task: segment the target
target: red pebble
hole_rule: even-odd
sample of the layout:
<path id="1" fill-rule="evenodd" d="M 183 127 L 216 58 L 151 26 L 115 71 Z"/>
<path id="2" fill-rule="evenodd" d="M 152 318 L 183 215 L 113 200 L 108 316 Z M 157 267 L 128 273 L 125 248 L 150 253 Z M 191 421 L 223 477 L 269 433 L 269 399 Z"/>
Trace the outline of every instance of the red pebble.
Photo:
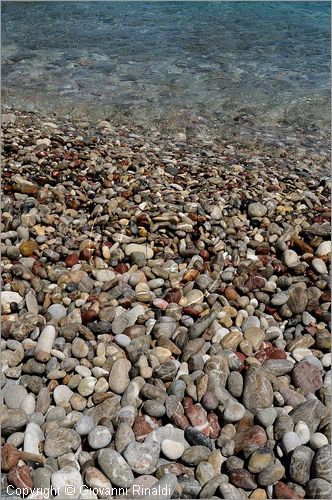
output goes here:
<path id="1" fill-rule="evenodd" d="M 74 266 L 74 265 L 78 263 L 79 259 L 77 255 L 75 254 L 70 254 L 66 256 L 65 263 L 66 267 L 70 268 Z"/>
<path id="2" fill-rule="evenodd" d="M 279 481 L 278 480 L 274 486 L 274 497 L 277 499 L 297 499 L 302 498 L 301 496 L 297 495 L 297 494 L 294 490 L 284 483 Z"/>
<path id="3" fill-rule="evenodd" d="M 188 315 L 192 317 L 199 317 L 201 314 L 201 310 L 199 310 L 193 306 L 189 306 L 183 309 L 183 314 Z"/>
<path id="4" fill-rule="evenodd" d="M 202 260 L 208 261 L 210 258 L 210 254 L 207 250 L 203 249 L 201 250 L 199 255 L 204 259 Z"/>
<path id="5" fill-rule="evenodd" d="M 183 408 L 186 409 L 188 407 L 193 406 L 193 399 L 191 397 L 187 396 L 186 395 L 183 399 L 182 404 Z"/>
<path id="6" fill-rule="evenodd" d="M 267 438 L 265 431 L 261 426 L 256 425 L 252 427 L 244 429 L 236 433 L 233 439 L 235 443 L 235 454 L 245 449 L 249 449 L 253 446 L 262 447 L 266 444 Z"/>
<path id="7" fill-rule="evenodd" d="M 255 358 L 262 363 L 268 359 L 286 359 L 287 357 L 285 351 L 275 347 L 268 347 L 268 348 L 260 350 L 255 354 Z"/>
<path id="8" fill-rule="evenodd" d="M 253 290 L 262 288 L 265 286 L 266 280 L 261 276 L 255 275 L 257 276 L 252 276 L 245 282 L 245 286 L 250 290 Z"/>
<path id="9" fill-rule="evenodd" d="M 235 353 L 238 358 L 241 362 L 242 366 L 241 365 L 240 371 L 244 369 L 245 368 L 245 364 L 246 356 L 241 352 L 236 351 Z"/>
<path id="10" fill-rule="evenodd" d="M 143 441 L 146 436 L 155 429 L 159 428 L 159 422 L 153 417 L 146 415 L 139 415 L 135 420 L 133 426 L 133 431 L 135 435 L 137 441 Z"/>
<path id="11" fill-rule="evenodd" d="M 194 405 L 185 407 L 185 414 L 192 426 L 193 426 L 202 433 L 209 437 L 210 429 L 209 423 L 207 417 L 207 413 L 199 403 Z"/>
<path id="12" fill-rule="evenodd" d="M 19 488 L 26 495 L 28 495 L 32 489 L 33 483 L 31 476 L 30 467 L 24 465 L 22 466 L 17 466 L 11 469 L 8 475 L 8 482 L 17 488 Z"/>
<path id="13" fill-rule="evenodd" d="M 209 437 L 213 439 L 215 439 L 219 437 L 221 431 L 221 427 L 220 427 L 217 415 L 213 413 L 209 413 L 207 417 L 209 424 L 210 430 Z"/>
<path id="14" fill-rule="evenodd" d="M 181 290 L 178 290 L 174 289 L 169 291 L 168 291 L 164 297 L 164 301 L 165 300 L 169 303 L 178 303 L 180 300 L 182 296 Z"/>
<path id="15" fill-rule="evenodd" d="M 122 274 L 128 271 L 128 266 L 125 264 L 120 263 L 120 264 L 117 265 L 114 269 L 114 271 L 119 273 Z"/>

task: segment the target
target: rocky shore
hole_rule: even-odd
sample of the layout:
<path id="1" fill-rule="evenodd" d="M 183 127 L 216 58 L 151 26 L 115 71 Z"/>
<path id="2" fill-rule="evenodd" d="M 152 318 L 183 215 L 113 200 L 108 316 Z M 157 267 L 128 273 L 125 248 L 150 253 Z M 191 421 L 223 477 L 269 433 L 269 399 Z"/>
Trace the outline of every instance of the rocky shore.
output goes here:
<path id="1" fill-rule="evenodd" d="M 328 163 L 327 156 L 284 148 L 273 149 L 189 140 L 182 132 L 168 138 L 153 131 L 150 136 L 123 127 L 115 128 L 108 122 L 74 122 L 7 110 L 3 117 L 2 198 L 1 241 L 2 261 L 1 420 L 2 496 L 13 496 L 15 488 L 28 498 L 45 499 L 47 488 L 53 488 L 61 499 L 122 497 L 135 498 L 140 487 L 162 492 L 143 495 L 148 499 L 191 498 L 257 499 L 276 498 L 330 498 L 330 370 L 331 364 L 329 268 L 331 250 Z"/>

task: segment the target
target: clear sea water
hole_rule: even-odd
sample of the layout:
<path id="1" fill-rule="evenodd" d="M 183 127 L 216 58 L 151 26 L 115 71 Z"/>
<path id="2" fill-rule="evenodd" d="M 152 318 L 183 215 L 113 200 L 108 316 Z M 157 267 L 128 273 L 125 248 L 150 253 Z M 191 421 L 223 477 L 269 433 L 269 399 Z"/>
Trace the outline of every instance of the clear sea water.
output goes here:
<path id="1" fill-rule="evenodd" d="M 82 2 L 4 2 L 2 6 L 2 78 L 3 104 L 21 109 L 79 116 L 86 114 L 98 118 L 107 118 L 116 123 L 133 123 L 148 129 L 152 127 L 215 137 L 234 137 L 246 140 L 262 139 L 269 142 L 299 143 L 319 148 L 328 142 L 330 123 L 330 3 L 322 1 L 292 2 Z"/>

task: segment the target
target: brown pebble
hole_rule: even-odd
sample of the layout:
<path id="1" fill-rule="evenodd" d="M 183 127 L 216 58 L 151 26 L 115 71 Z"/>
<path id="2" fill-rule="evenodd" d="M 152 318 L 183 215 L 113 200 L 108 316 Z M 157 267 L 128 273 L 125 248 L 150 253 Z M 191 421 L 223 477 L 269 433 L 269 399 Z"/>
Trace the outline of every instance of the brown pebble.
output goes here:
<path id="1" fill-rule="evenodd" d="M 23 241 L 19 246 L 19 249 L 21 253 L 24 257 L 29 257 L 33 255 L 39 248 L 37 243 L 33 240 L 25 240 L 27 241 Z"/>
<path id="2" fill-rule="evenodd" d="M 94 249 L 89 248 L 85 248 L 80 251 L 79 259 L 80 258 L 82 260 L 89 261 L 92 256 L 94 252 Z"/>
<path id="3" fill-rule="evenodd" d="M 90 308 L 83 313 L 81 314 L 82 322 L 83 324 L 87 324 L 95 320 L 97 316 L 97 312 L 94 309 Z"/>
<path id="4" fill-rule="evenodd" d="M 230 483 L 239 488 L 241 488 L 251 490 L 257 487 L 257 485 L 253 477 L 249 472 L 244 469 L 234 469 L 229 473 L 229 477 Z"/>
<path id="5" fill-rule="evenodd" d="M 168 302 L 169 303 L 179 303 L 180 300 L 182 296 L 181 290 L 178 290 L 174 289 L 169 291 L 168 291 L 164 297 L 164 300 Z"/>
<path id="6" fill-rule="evenodd" d="M 11 470 L 12 468 L 16 466 L 20 459 L 20 454 L 16 447 L 11 444 L 4 444 L 4 445 L 1 449 L 1 469 L 3 472 L 7 472 Z"/>
<path id="7" fill-rule="evenodd" d="M 237 301 L 239 297 L 238 293 L 236 291 L 233 287 L 227 286 L 224 291 L 224 296 L 228 299 L 226 300 L 233 301 Z"/>
<path id="8" fill-rule="evenodd" d="M 198 276 L 200 274 L 198 270 L 194 269 L 190 269 L 186 271 L 183 276 L 182 281 L 186 283 L 187 282 L 194 281 Z"/>

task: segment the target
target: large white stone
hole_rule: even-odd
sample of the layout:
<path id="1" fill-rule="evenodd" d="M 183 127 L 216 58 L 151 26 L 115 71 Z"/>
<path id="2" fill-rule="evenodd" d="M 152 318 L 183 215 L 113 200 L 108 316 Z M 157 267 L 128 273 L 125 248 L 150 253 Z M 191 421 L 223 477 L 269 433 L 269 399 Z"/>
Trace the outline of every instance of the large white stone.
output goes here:
<path id="1" fill-rule="evenodd" d="M 299 437 L 296 433 L 292 431 L 288 431 L 283 435 L 282 440 L 282 444 L 284 449 L 286 453 L 288 453 L 293 450 L 297 447 L 301 445 L 301 441 Z"/>
<path id="2" fill-rule="evenodd" d="M 24 398 L 21 404 L 20 408 L 25 411 L 27 415 L 32 415 L 35 411 L 36 403 L 36 399 L 34 394 L 30 393 Z"/>
<path id="3" fill-rule="evenodd" d="M 129 310 L 122 309 L 116 316 L 112 323 L 112 328 L 113 334 L 121 334 L 126 328 L 135 324 L 137 319 L 140 315 L 144 314 L 145 310 L 144 306 L 139 305 Z"/>
<path id="4" fill-rule="evenodd" d="M 310 430 L 305 422 L 300 420 L 297 423 L 295 426 L 294 430 L 298 436 L 302 445 L 304 445 L 309 442 L 310 438 Z"/>
<path id="5" fill-rule="evenodd" d="M 315 271 L 320 274 L 327 274 L 328 272 L 327 267 L 325 263 L 322 259 L 318 258 L 314 258 L 311 263 L 312 266 Z"/>
<path id="6" fill-rule="evenodd" d="M 51 313 L 52 318 L 56 320 L 59 320 L 67 316 L 67 312 L 65 307 L 61 304 L 52 304 L 47 310 L 50 315 Z"/>
<path id="7" fill-rule="evenodd" d="M 32 290 L 30 290 L 25 297 L 26 305 L 28 312 L 35 314 L 38 314 L 39 309 L 37 300 L 35 292 Z"/>
<path id="8" fill-rule="evenodd" d="M 115 274 L 112 270 L 106 269 L 98 269 L 100 270 L 95 270 L 94 269 L 93 274 L 97 281 L 103 282 L 107 282 L 112 280 L 114 279 L 116 275 Z"/>
<path id="9" fill-rule="evenodd" d="M 47 325 L 43 330 L 40 335 L 37 344 L 36 351 L 40 350 L 49 353 L 52 349 L 56 334 L 56 331 L 53 325 Z"/>
<path id="10" fill-rule="evenodd" d="M 315 253 L 317 257 L 321 257 L 325 255 L 327 255 L 331 253 L 331 241 L 323 241 L 323 242 L 319 244 L 317 248 Z"/>
<path id="11" fill-rule="evenodd" d="M 166 439 L 162 441 L 161 445 L 161 449 L 163 453 L 167 458 L 171 460 L 175 460 L 181 457 L 185 450 L 185 449 L 184 445 L 180 442 L 175 441 L 168 439 Z"/>
<path id="12" fill-rule="evenodd" d="M 79 498 L 81 489 L 83 485 L 83 481 L 80 473 L 75 467 L 67 466 L 53 473 L 51 477 L 51 483 L 54 489 L 58 489 L 59 493 L 58 498 L 68 498 L 75 499 Z"/>
<path id="13" fill-rule="evenodd" d="M 39 447 L 40 443 L 44 441 L 44 435 L 40 427 L 36 423 L 30 422 L 27 426 L 25 432 L 24 438 L 23 449 L 26 452 L 40 455 L 40 451 Z"/>
<path id="14" fill-rule="evenodd" d="M 136 252 L 144 253 L 147 259 L 151 259 L 153 257 L 154 253 L 152 249 L 149 246 L 140 244 L 131 243 L 126 246 L 125 251 L 125 252 L 128 257 L 131 253 Z"/>
<path id="15" fill-rule="evenodd" d="M 53 397 L 56 404 L 67 402 L 70 400 L 74 393 L 73 392 L 70 388 L 65 385 L 59 385 L 54 389 L 53 393 Z"/>
<path id="16" fill-rule="evenodd" d="M 1 297 L 1 304 L 2 314 L 8 314 L 11 312 L 10 309 L 10 304 L 13 303 L 20 304 L 23 300 L 22 296 L 19 293 L 10 291 L 4 291 L 0 293 Z"/>

